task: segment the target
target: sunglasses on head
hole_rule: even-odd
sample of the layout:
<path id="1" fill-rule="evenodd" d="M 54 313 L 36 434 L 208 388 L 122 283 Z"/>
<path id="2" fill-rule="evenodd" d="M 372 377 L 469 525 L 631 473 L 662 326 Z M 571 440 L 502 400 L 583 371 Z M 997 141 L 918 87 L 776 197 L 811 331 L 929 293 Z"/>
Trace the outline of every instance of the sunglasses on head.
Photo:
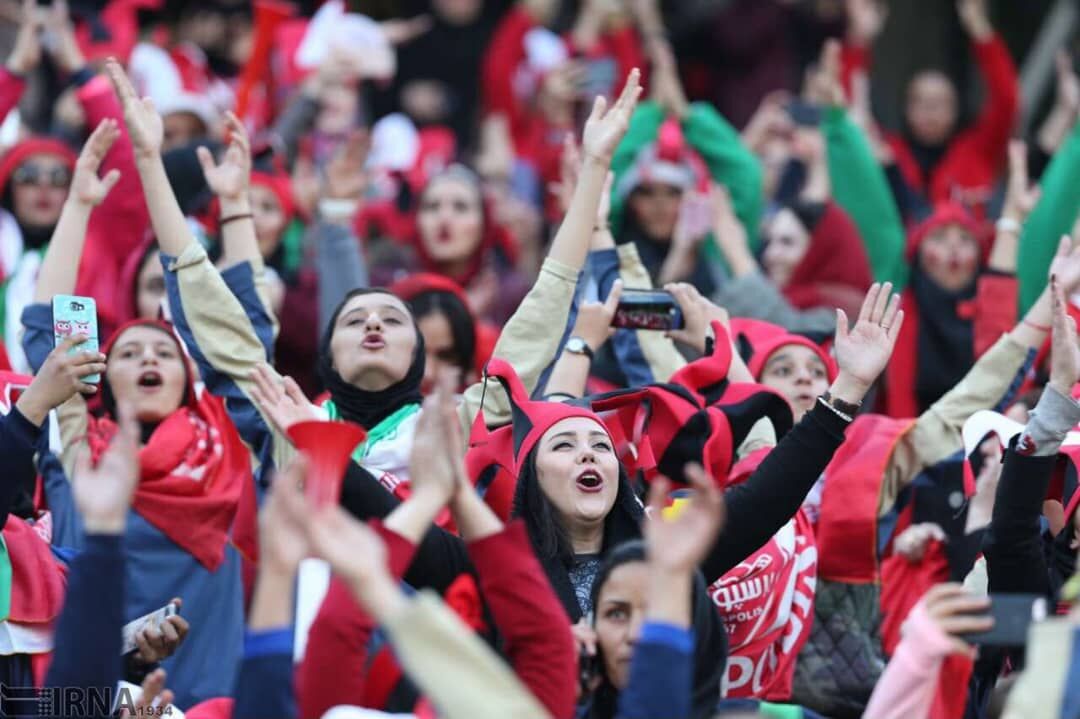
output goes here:
<path id="1" fill-rule="evenodd" d="M 72 178 L 72 173 L 68 168 L 60 166 L 47 169 L 35 164 L 24 164 L 17 168 L 12 175 L 13 182 L 20 185 L 37 185 L 44 184 L 56 188 L 67 188 Z"/>

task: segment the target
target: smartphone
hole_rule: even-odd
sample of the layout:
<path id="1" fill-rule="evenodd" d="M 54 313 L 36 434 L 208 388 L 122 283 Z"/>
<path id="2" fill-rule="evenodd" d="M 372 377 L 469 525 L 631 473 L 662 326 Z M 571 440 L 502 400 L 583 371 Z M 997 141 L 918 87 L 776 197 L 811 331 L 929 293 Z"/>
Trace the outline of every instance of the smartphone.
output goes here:
<path id="1" fill-rule="evenodd" d="M 99 350 L 98 326 L 95 299 L 88 297 L 69 295 L 55 295 L 53 301 L 54 346 L 58 345 L 70 336 L 79 334 L 89 337 L 86 341 L 72 349 L 69 353 L 83 352 L 96 354 Z M 85 376 L 81 381 L 91 384 L 97 384 L 100 380 L 100 374 Z"/>
<path id="2" fill-rule="evenodd" d="M 787 105 L 787 111 L 792 120 L 796 125 L 804 127 L 818 127 L 821 122 L 821 108 L 818 106 L 799 99 L 794 99 Z"/>
<path id="3" fill-rule="evenodd" d="M 140 617 L 124 625 L 122 629 L 122 656 L 136 650 L 135 635 L 149 622 L 154 622 L 156 627 L 160 627 L 168 617 L 179 615 L 179 606 L 173 601 L 163 607 Z"/>
<path id="4" fill-rule="evenodd" d="M 1026 645 L 1029 627 L 1032 623 L 1044 620 L 1048 615 L 1048 604 L 1045 597 L 1032 594 L 990 594 L 991 605 L 989 614 L 994 620 L 994 626 L 988 631 L 962 635 L 963 640 L 975 645 L 1003 647 L 1017 647 Z"/>
<path id="5" fill-rule="evenodd" d="M 684 322 L 682 311 L 670 293 L 660 290 L 624 290 L 612 321 L 612 326 L 618 328 L 657 330 L 664 331 L 683 328 Z"/>

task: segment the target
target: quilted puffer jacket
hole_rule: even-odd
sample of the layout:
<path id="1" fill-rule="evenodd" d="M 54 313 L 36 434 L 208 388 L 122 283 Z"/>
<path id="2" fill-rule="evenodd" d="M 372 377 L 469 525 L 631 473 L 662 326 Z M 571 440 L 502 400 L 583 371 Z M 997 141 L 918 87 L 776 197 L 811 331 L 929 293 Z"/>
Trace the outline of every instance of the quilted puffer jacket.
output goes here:
<path id="1" fill-rule="evenodd" d="M 886 664 L 880 639 L 879 587 L 875 584 L 853 584 L 824 580 L 819 577 L 816 592 L 813 627 L 809 638 L 799 655 L 796 667 L 791 701 L 836 719 L 859 719 Z"/>

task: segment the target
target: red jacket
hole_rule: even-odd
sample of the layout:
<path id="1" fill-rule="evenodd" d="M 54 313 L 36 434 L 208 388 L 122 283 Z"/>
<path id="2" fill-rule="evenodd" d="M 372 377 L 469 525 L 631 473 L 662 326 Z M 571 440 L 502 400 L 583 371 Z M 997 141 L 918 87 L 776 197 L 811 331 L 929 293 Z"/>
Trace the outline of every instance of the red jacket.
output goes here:
<path id="1" fill-rule="evenodd" d="M 95 128 L 104 118 L 115 118 L 119 123 L 120 135 L 102 164 L 99 173 L 102 177 L 114 168 L 121 170 L 120 180 L 100 206 L 91 214 L 75 292 L 81 295 L 93 296 L 97 302 L 99 317 L 99 333 L 103 340 L 117 326 L 134 316 L 134 288 L 121 281 L 122 269 L 129 255 L 141 247 L 149 220 L 140 180 L 135 167 L 133 149 L 124 124 L 122 109 L 107 79 L 99 74 L 77 90 L 76 95 L 82 106 L 88 127 Z M 5 69 L 0 69 L 0 115 L 6 115 L 19 101 L 26 82 Z"/>
<path id="2" fill-rule="evenodd" d="M 974 123 L 957 134 L 950 143 L 943 157 L 928 177 L 924 176 L 906 140 L 895 133 L 886 137 L 905 182 L 914 190 L 922 193 L 931 204 L 954 201 L 973 209 L 978 216 L 982 217 L 1005 161 L 1008 140 L 1013 129 L 1019 104 L 1019 85 L 1015 66 L 1003 41 L 995 34 L 990 40 L 971 44 L 989 96 Z M 845 48 L 843 56 L 845 82 L 855 70 L 867 71 L 870 54 L 861 48 Z"/>
<path id="3" fill-rule="evenodd" d="M 570 719 L 575 713 L 577 658 L 568 620 L 532 550 L 523 523 L 514 521 L 502 532 L 468 544 L 468 554 L 476 568 L 482 595 L 503 640 L 503 652 L 517 675 L 555 719 Z M 344 584 L 335 578 L 309 633 L 305 657 L 297 671 L 297 697 L 301 717 L 320 716 L 330 708 L 340 704 L 364 706 L 371 696 L 365 678 L 367 643 L 374 626 Z M 397 579 L 402 578 L 417 548 L 376 521 L 371 524 L 387 544 L 389 569 Z M 385 663 L 378 655 L 371 666 L 371 673 L 383 670 Z"/>

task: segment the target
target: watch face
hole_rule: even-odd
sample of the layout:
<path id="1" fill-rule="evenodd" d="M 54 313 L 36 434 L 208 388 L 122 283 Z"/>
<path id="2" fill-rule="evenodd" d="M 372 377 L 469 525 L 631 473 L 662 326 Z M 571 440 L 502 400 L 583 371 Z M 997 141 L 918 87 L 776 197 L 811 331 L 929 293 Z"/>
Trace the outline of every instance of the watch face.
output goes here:
<path id="1" fill-rule="evenodd" d="M 585 348 L 584 340 L 579 337 L 572 337 L 567 340 L 566 347 L 567 351 L 579 354 L 583 353 Z"/>

